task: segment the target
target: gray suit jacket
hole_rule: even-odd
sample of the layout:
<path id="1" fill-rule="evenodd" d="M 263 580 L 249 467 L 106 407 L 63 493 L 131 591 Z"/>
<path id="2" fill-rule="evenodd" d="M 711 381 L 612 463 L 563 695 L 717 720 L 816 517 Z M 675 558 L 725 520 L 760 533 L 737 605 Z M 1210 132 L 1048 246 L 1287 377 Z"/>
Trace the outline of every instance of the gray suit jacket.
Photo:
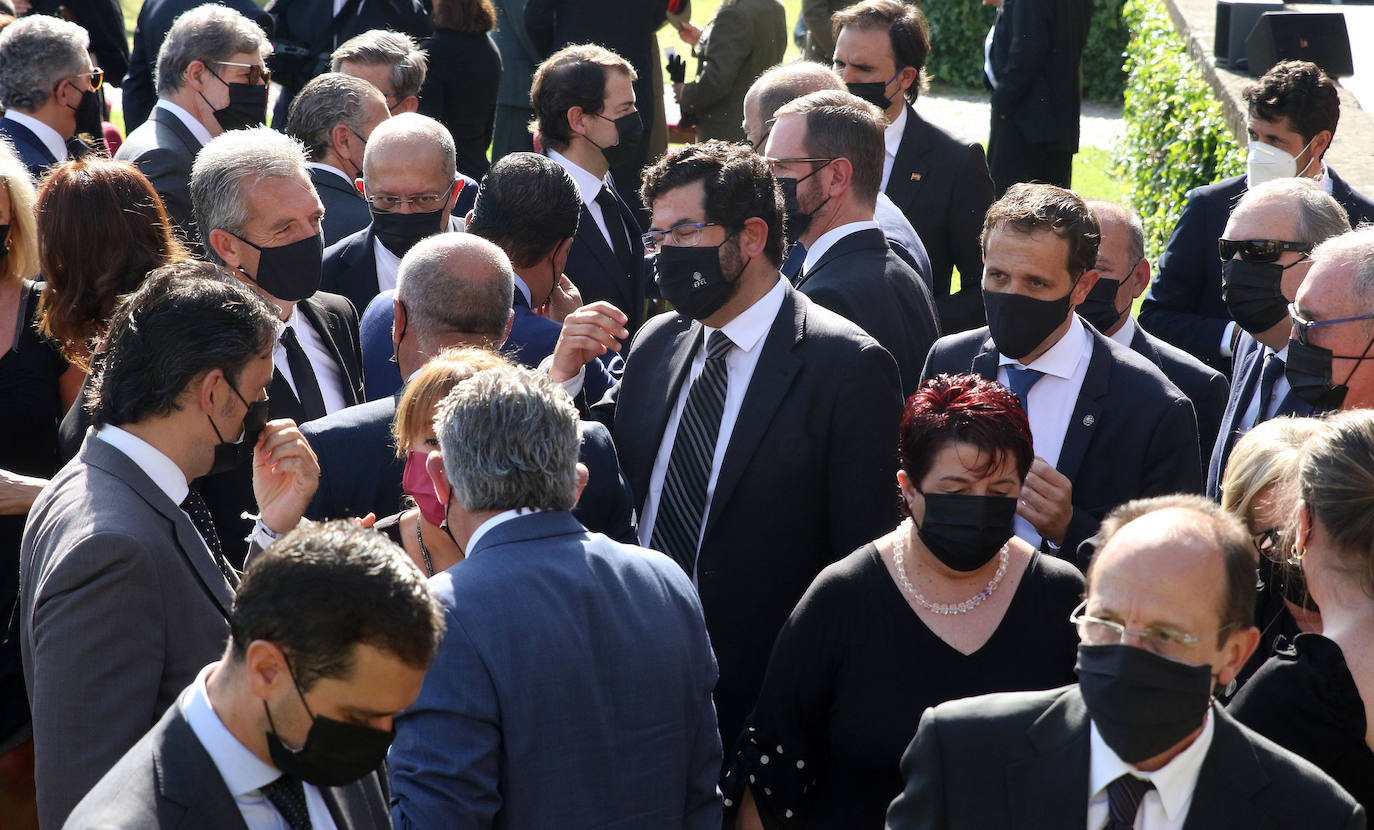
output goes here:
<path id="1" fill-rule="evenodd" d="M 200 830 L 248 830 L 217 768 L 186 720 L 179 705 L 170 707 L 158 723 L 112 768 L 75 808 L 64 826 L 73 830 L 113 830 L 117 828 L 196 828 Z M 319 788 L 339 830 L 388 827 L 386 777 L 374 772 L 343 788 Z"/>
<path id="2" fill-rule="evenodd" d="M 226 643 L 233 592 L 190 520 L 131 459 L 88 432 L 78 456 L 58 473 L 32 506 L 20 550 L 20 639 L 26 686 L 32 706 L 39 819 L 43 827 L 60 827 L 74 805 L 159 718 L 204 665 L 218 658 Z"/>
<path id="3" fill-rule="evenodd" d="M 183 240 L 189 243 L 195 252 L 200 246 L 189 189 L 192 165 L 201 145 L 199 141 L 174 113 L 154 107 L 148 119 L 128 136 L 115 155 L 115 159 L 132 162 L 147 177 L 162 200 L 172 222 Z"/>

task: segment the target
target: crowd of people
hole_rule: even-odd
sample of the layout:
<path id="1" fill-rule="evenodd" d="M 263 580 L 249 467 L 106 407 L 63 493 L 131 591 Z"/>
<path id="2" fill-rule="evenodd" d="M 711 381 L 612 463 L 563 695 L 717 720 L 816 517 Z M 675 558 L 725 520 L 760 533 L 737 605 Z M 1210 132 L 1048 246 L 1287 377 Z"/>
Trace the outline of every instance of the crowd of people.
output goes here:
<path id="1" fill-rule="evenodd" d="M 808 16 L 810 60 L 781 64 L 787 25 L 777 0 L 728 0 L 704 29 L 681 0 L 433 0 L 279 0 L 270 7 L 149 0 L 142 9 L 124 91 L 127 138 L 101 129 L 103 71 L 80 24 L 34 12 L 0 24 L 0 425 L 0 610 L 0 825 L 19 827 L 812 827 L 1363 828 L 1374 796 L 1374 229 L 1374 206 L 1323 164 L 1340 116 L 1335 84 L 1313 63 L 1280 62 L 1248 90 L 1248 174 L 1192 192 L 1155 272 L 1136 213 L 1068 190 L 1086 6 L 1005 0 L 987 45 L 994 128 L 988 155 L 918 115 L 931 29 L 915 4 L 870 0 Z M 667 22 L 695 47 L 697 78 L 676 58 L 659 68 L 652 33 Z M 676 95 L 697 141 L 665 145 L 663 94 Z M 1049 23 L 1038 64 L 1016 45 Z"/>

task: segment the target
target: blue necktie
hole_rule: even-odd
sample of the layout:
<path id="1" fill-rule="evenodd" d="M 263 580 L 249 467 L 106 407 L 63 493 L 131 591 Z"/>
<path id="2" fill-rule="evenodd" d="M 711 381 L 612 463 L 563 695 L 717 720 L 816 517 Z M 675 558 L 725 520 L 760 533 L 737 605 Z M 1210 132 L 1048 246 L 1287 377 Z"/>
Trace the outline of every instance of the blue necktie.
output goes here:
<path id="1" fill-rule="evenodd" d="M 1139 807 L 1148 791 L 1154 789 L 1153 782 L 1128 774 L 1123 774 L 1108 785 L 1107 790 L 1109 817 L 1103 830 L 1132 830 Z"/>
<path id="2" fill-rule="evenodd" d="M 1032 387 L 1043 377 L 1044 373 L 1038 370 L 1008 364 L 1006 367 L 1009 387 L 1019 398 L 1028 415 L 1029 410 L 1027 397 Z"/>
<path id="3" fill-rule="evenodd" d="M 1269 352 L 1265 358 L 1261 376 L 1259 394 L 1259 407 L 1256 417 L 1256 424 L 1263 422 L 1268 419 L 1273 391 L 1278 379 L 1284 372 L 1284 362 L 1275 352 Z"/>

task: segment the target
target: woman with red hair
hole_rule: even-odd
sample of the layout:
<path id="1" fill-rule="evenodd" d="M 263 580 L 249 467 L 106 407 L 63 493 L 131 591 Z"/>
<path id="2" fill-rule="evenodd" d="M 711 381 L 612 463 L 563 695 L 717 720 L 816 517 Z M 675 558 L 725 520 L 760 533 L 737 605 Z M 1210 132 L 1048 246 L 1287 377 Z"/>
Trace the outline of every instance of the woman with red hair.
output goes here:
<path id="1" fill-rule="evenodd" d="M 1050 688 L 1072 682 L 1078 638 L 1068 618 L 1083 592 L 1083 580 L 1073 565 L 1040 553 L 1013 534 L 1012 524 L 1024 479 L 1034 456 L 1028 421 L 1016 396 L 999 384 L 970 375 L 942 375 L 924 382 L 905 404 L 898 439 L 898 486 L 906 520 L 896 529 L 820 572 L 777 637 L 758 702 L 740 738 L 726 780 L 727 799 L 741 803 L 740 826 L 882 827 L 887 806 L 903 787 L 898 764 L 925 709 L 943 701 L 993 692 Z"/>

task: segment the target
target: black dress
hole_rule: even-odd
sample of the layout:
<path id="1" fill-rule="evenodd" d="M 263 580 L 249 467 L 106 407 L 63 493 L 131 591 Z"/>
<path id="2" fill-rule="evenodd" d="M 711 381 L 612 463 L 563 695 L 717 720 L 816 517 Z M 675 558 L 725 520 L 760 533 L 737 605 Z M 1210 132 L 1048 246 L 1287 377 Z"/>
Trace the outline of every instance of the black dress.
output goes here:
<path id="1" fill-rule="evenodd" d="M 898 764 L 926 708 L 948 700 L 1001 691 L 1048 689 L 1073 682 L 1078 638 L 1068 618 L 1083 592 L 1083 577 L 1067 562 L 1034 553 L 999 626 L 979 650 L 966 656 L 934 634 L 911 609 L 872 543 L 821 571 L 777 637 L 758 702 L 739 741 L 723 787 L 732 802 L 740 796 L 744 782 L 749 780 L 765 826 L 882 828 L 887 807 L 903 788 Z"/>
<path id="2" fill-rule="evenodd" d="M 1365 742 L 1367 724 L 1364 704 L 1338 644 L 1318 633 L 1299 634 L 1288 647 L 1279 649 L 1247 683 L 1228 707 L 1228 712 L 1245 725 L 1308 760 L 1326 772 L 1368 810 L 1374 807 L 1374 753 Z"/>
<path id="3" fill-rule="evenodd" d="M 440 121 L 451 132 L 456 147 L 458 172 L 480 181 L 490 167 L 487 152 L 492 140 L 498 88 L 502 67 L 500 54 L 490 34 L 437 30 L 424 46 L 428 52 L 428 73 L 419 95 L 419 112 Z"/>

